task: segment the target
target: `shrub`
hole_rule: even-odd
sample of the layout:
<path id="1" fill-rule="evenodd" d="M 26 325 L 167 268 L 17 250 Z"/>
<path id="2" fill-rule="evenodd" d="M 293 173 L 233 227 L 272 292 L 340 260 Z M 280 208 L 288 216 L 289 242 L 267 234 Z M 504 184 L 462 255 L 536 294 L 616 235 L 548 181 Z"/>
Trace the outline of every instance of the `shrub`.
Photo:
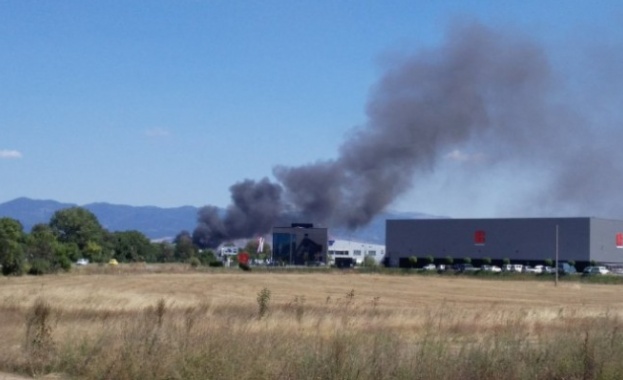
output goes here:
<path id="1" fill-rule="evenodd" d="M 189 259 L 189 263 L 192 268 L 197 268 L 200 264 L 201 266 L 201 261 L 196 257 L 192 257 Z"/>
<path id="2" fill-rule="evenodd" d="M 211 267 L 223 267 L 224 265 L 222 261 L 215 260 L 217 261 L 212 261 L 208 263 L 208 266 Z"/>
<path id="3" fill-rule="evenodd" d="M 52 308 L 48 303 L 40 298 L 37 298 L 26 316 L 26 329 L 25 344 L 24 348 L 28 355 L 28 359 L 31 374 L 35 376 L 47 371 L 54 354 L 54 350 L 55 346 L 52 335 Z"/>
<path id="4" fill-rule="evenodd" d="M 258 294 L 256 299 L 258 304 L 258 319 L 260 319 L 264 317 L 267 313 L 269 308 L 269 304 L 271 296 L 271 291 L 267 288 L 263 288 Z"/>
<path id="5" fill-rule="evenodd" d="M 362 266 L 368 268 L 377 266 L 376 260 L 372 257 L 370 256 L 366 256 L 363 261 Z"/>
<path id="6" fill-rule="evenodd" d="M 28 271 L 28 274 L 33 275 L 42 275 L 50 272 L 50 264 L 47 260 L 43 259 L 36 259 L 34 260 L 33 260 L 30 267 Z"/>
<path id="7" fill-rule="evenodd" d="M 244 271 L 250 271 L 251 269 L 249 265 L 247 264 L 240 263 L 239 262 L 238 267 Z"/>

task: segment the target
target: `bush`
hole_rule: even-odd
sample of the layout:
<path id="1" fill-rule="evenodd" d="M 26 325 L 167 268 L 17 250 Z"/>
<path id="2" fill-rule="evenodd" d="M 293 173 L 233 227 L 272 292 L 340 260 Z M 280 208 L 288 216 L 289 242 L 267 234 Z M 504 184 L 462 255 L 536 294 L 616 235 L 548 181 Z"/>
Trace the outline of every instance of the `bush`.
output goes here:
<path id="1" fill-rule="evenodd" d="M 213 251 L 209 250 L 201 250 L 197 255 L 197 256 L 200 261 L 202 265 L 210 265 L 210 263 L 216 261 L 216 257 Z"/>
<path id="2" fill-rule="evenodd" d="M 192 257 L 189 259 L 189 263 L 192 268 L 197 268 L 200 264 L 201 266 L 201 261 L 196 257 Z"/>
<path id="3" fill-rule="evenodd" d="M 239 263 L 238 265 L 240 269 L 242 269 L 244 271 L 250 271 L 251 269 L 249 265 L 247 264 Z"/>
<path id="4" fill-rule="evenodd" d="M 258 311 L 258 318 L 260 319 L 264 317 L 267 313 L 268 311 L 271 294 L 270 290 L 267 288 L 263 288 L 258 294 L 256 299 L 257 301 L 259 310 Z"/>
<path id="5" fill-rule="evenodd" d="M 42 275 L 50 272 L 50 264 L 47 260 L 41 259 L 37 259 L 33 260 L 29 269 L 27 273 L 31 275 Z"/>
<path id="6" fill-rule="evenodd" d="M 374 258 L 370 256 L 366 256 L 363 261 L 362 266 L 368 268 L 377 266 L 376 260 Z"/>
<path id="7" fill-rule="evenodd" d="M 211 267 L 223 267 L 224 265 L 222 261 L 215 260 L 217 261 L 212 261 L 208 263 L 208 266 Z"/>
<path id="8" fill-rule="evenodd" d="M 57 261 L 55 266 L 65 271 L 70 271 L 71 269 L 72 264 L 68 257 L 64 256 L 61 256 L 57 258 Z"/>

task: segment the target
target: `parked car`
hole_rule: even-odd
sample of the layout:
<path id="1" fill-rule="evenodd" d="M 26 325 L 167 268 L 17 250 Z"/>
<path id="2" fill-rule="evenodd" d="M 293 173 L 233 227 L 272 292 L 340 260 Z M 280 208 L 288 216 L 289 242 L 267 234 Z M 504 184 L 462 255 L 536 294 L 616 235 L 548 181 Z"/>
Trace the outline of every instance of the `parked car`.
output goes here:
<path id="1" fill-rule="evenodd" d="M 583 274 L 584 275 L 603 275 L 608 274 L 611 272 L 604 266 L 589 266 L 584 269 Z"/>
<path id="2" fill-rule="evenodd" d="M 430 264 L 425 265 L 422 269 L 426 271 L 436 271 L 437 269 L 437 268 L 434 264 L 430 263 Z"/>
<path id="3" fill-rule="evenodd" d="M 523 271 L 523 265 L 521 264 L 511 264 L 511 272 L 522 273 Z"/>
<path id="4" fill-rule="evenodd" d="M 498 267 L 500 266 L 492 265 L 483 265 L 480 269 L 484 272 L 489 272 L 498 273 L 502 271 L 502 268 Z"/>
<path id="5" fill-rule="evenodd" d="M 567 263 L 559 263 L 558 268 L 558 269 L 559 274 L 565 275 L 569 275 L 576 274 L 577 272 L 576 268 L 573 266 Z"/>
<path id="6" fill-rule="evenodd" d="M 76 265 L 83 266 L 85 266 L 89 264 L 89 260 L 85 258 L 81 258 L 76 261 Z"/>
<path id="7" fill-rule="evenodd" d="M 538 265 L 534 267 L 529 266 L 525 266 L 523 269 L 524 273 L 532 273 L 539 274 L 543 272 L 543 267 L 542 265 Z"/>
<path id="8" fill-rule="evenodd" d="M 552 274 L 554 274 L 556 271 L 554 267 L 548 266 L 544 266 L 543 269 L 543 273 Z"/>
<path id="9" fill-rule="evenodd" d="M 458 272 L 464 273 L 465 272 L 474 272 L 480 270 L 471 264 L 456 264 L 453 269 Z"/>

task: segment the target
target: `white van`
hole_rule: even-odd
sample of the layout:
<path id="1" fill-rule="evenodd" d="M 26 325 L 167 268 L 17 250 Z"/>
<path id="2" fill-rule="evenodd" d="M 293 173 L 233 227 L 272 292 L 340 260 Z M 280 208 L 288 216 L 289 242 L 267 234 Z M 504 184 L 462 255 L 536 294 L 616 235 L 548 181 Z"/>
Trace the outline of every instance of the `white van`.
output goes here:
<path id="1" fill-rule="evenodd" d="M 521 264 L 511 264 L 512 267 L 511 272 L 522 273 L 523 271 L 523 265 Z"/>

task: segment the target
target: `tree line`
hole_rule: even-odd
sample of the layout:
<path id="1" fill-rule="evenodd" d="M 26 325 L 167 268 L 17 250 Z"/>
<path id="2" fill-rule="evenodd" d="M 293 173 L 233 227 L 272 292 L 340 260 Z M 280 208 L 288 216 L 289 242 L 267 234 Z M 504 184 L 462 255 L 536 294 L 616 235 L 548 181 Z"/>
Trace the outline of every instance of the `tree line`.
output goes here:
<path id="1" fill-rule="evenodd" d="M 83 258 L 95 263 L 106 263 L 113 258 L 121 263 L 126 262 L 188 262 L 207 265 L 217 260 L 212 250 L 201 249 L 194 244 L 191 234 L 186 231 L 180 232 L 172 242 L 152 242 L 142 233 L 135 230 L 110 232 L 103 227 L 93 213 L 83 207 L 72 207 L 54 212 L 49 222 L 35 225 L 29 233 L 25 232 L 21 223 L 16 219 L 5 217 L 0 219 L 0 263 L 3 275 L 43 274 L 70 270 L 72 263 Z"/>

